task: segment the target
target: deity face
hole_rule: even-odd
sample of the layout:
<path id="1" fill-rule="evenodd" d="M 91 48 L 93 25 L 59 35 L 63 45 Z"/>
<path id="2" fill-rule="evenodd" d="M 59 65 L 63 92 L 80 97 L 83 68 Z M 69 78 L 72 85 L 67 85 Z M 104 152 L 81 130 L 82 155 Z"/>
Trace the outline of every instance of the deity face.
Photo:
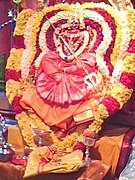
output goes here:
<path id="1" fill-rule="evenodd" d="M 55 29 L 55 35 L 57 36 L 54 36 L 55 40 L 55 44 L 60 57 L 65 61 L 68 62 L 70 62 L 80 56 L 85 50 L 87 51 L 92 48 L 95 41 L 95 39 L 93 42 L 93 35 L 94 37 L 93 29 L 89 26 L 88 26 L 84 23 L 83 19 L 77 19 L 77 17 L 72 17 L 67 20 L 67 23 L 60 25 Z M 91 43 L 92 40 L 92 45 Z"/>
<path id="2" fill-rule="evenodd" d="M 74 20 L 71 21 L 70 28 L 74 30 L 75 29 L 79 29 L 80 25 L 80 24 L 79 20 L 74 19 Z"/>

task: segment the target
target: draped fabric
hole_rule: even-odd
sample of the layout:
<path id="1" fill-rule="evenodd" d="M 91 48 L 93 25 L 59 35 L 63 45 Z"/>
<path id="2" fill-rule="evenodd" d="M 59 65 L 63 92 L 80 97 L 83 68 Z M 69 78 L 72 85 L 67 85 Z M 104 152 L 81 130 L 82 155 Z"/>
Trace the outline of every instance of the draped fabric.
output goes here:
<path id="1" fill-rule="evenodd" d="M 44 122 L 50 126 L 57 126 L 61 128 L 67 129 L 69 122 L 71 122 L 72 118 L 76 119 L 78 121 L 82 121 L 90 120 L 93 116 L 90 109 L 90 105 L 89 101 L 91 97 L 91 94 L 97 84 L 98 87 L 97 78 L 102 82 L 102 76 L 98 71 L 96 67 L 95 54 L 85 53 L 79 56 L 78 60 L 73 60 L 72 62 L 68 63 L 62 60 L 59 55 L 54 52 L 50 52 L 44 56 L 41 62 L 38 72 L 39 75 L 35 87 L 25 91 L 22 98 L 20 102 L 21 106 L 26 109 L 33 109 L 37 114 L 40 117 L 44 120 Z M 87 78 L 85 83 L 84 81 L 87 77 L 86 70 L 91 76 L 91 80 L 87 82 Z"/>
<path id="2" fill-rule="evenodd" d="M 50 52 L 50 53 L 44 56 L 40 67 L 41 73 L 38 78 L 37 80 L 36 89 L 38 93 L 39 96 L 44 100 L 54 104 L 64 105 L 66 103 L 71 104 L 75 104 L 79 102 L 79 101 L 83 101 L 89 96 L 91 91 L 90 91 L 93 87 L 91 83 L 91 89 L 84 83 L 84 79 L 86 75 L 87 75 L 85 71 L 88 73 L 94 72 L 95 64 L 96 59 L 94 54 L 84 54 L 80 56 L 78 60 L 80 64 L 76 64 L 79 63 L 75 60 L 70 63 L 68 63 L 62 60 L 59 56 L 59 55 L 54 52 Z"/>

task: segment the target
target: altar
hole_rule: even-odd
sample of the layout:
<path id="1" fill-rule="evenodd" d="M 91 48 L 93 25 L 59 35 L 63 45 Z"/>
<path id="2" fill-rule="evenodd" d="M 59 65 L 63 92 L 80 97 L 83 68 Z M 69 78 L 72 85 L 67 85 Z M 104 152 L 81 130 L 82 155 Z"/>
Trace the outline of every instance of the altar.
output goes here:
<path id="1" fill-rule="evenodd" d="M 17 178 L 30 179 L 50 178 L 63 179 L 76 179 L 80 180 L 87 179 L 97 180 L 118 178 L 121 172 L 125 167 L 132 148 L 131 142 L 135 134 L 133 120 L 124 120 L 126 113 L 128 117 L 135 116 L 124 109 L 128 104 L 134 95 L 135 75 L 135 33 L 134 29 L 135 13 L 133 5 L 131 1 L 123 0 L 118 1 L 112 0 L 105 2 L 91 2 L 65 1 L 59 2 L 41 0 L 36 2 L 37 6 L 34 5 L 34 9 L 29 9 L 27 1 L 23 0 L 13 0 L 13 6 L 12 17 L 16 23 L 13 35 L 13 46 L 8 57 L 5 69 L 5 94 L 12 110 L 9 113 L 13 111 L 13 119 L 17 122 L 15 126 L 7 127 L 6 122 L 5 110 L 1 111 L 0 119 L 2 127 L 1 150 L 5 156 L 5 152 L 11 155 L 7 162 L 0 162 L 1 178 L 5 180 Z M 24 162 L 23 166 L 20 162 Z"/>

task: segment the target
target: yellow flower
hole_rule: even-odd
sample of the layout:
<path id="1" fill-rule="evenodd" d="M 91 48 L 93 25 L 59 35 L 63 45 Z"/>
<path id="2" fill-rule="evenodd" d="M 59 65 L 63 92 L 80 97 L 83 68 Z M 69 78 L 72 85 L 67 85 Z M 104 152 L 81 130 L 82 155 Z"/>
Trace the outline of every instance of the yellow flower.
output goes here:
<path id="1" fill-rule="evenodd" d="M 21 96 L 21 94 L 19 90 L 20 90 L 20 82 L 12 80 L 8 80 L 6 83 L 6 95 L 8 99 L 10 104 L 12 104 L 12 100 L 13 101 L 15 97 L 20 96 Z"/>
<path id="2" fill-rule="evenodd" d="M 6 84 L 6 95 L 8 99 L 10 104 L 12 104 L 12 100 L 13 101 L 15 97 L 22 97 L 24 91 L 29 88 L 33 87 L 33 84 L 26 79 L 25 81 L 25 79 L 18 81 L 16 81 L 11 79 L 7 81 Z"/>
<path id="3" fill-rule="evenodd" d="M 49 130 L 50 128 L 42 122 L 42 121 L 39 117 L 32 113 L 27 113 L 23 112 L 17 115 L 16 114 L 16 119 L 18 122 L 23 138 L 26 145 L 31 147 L 35 147 L 36 145 L 34 141 L 34 136 L 32 128 L 38 128 L 44 130 Z M 57 150 L 62 151 L 66 151 L 68 147 L 69 148 L 72 147 L 74 143 L 78 140 L 78 133 L 76 132 L 66 137 L 64 140 L 60 141 L 54 133 L 52 132 L 50 135 L 51 138 L 54 145 L 56 146 Z"/>
<path id="4" fill-rule="evenodd" d="M 131 30 L 131 39 L 135 40 L 135 10 L 128 10 L 127 12 L 127 16 L 130 30 Z"/>
<path id="5" fill-rule="evenodd" d="M 97 109 L 96 113 L 99 114 L 101 119 L 105 119 L 109 117 L 109 114 L 106 108 L 103 104 L 100 104 Z"/>
<path id="6" fill-rule="evenodd" d="M 65 4 L 59 4 L 51 7 L 51 6 L 47 8 L 43 9 L 44 16 L 45 15 L 48 13 L 56 10 L 57 12 L 57 10 L 61 10 L 72 11 L 75 6 L 75 4 L 68 5 L 70 4 L 67 3 L 63 3 Z"/>
<path id="7" fill-rule="evenodd" d="M 94 115 L 94 120 L 92 124 L 88 126 L 90 127 L 89 128 L 90 130 L 95 132 L 98 133 L 101 129 L 103 122 L 104 122 L 103 119 L 105 119 L 109 117 L 109 114 L 106 108 L 103 104 L 99 104 L 99 105 L 95 110 L 93 113 Z"/>
<path id="8" fill-rule="evenodd" d="M 31 126 L 30 120 L 28 115 L 24 112 L 21 113 L 17 115 L 16 116 L 16 120 L 17 120 L 22 134 L 25 144 L 31 147 L 36 147 L 34 140 L 34 137 L 33 132 Z"/>
<path id="9" fill-rule="evenodd" d="M 133 90 L 131 89 L 129 89 L 120 83 L 118 84 L 110 91 L 110 95 L 117 100 L 118 103 L 119 101 L 120 107 L 121 109 L 122 107 L 130 98 L 132 94 Z"/>
<path id="10" fill-rule="evenodd" d="M 34 113 L 29 113 L 29 116 L 33 125 L 34 126 L 39 129 L 44 130 L 50 130 L 50 127 L 44 124 L 46 123 L 42 122 L 42 120 Z"/>
<path id="11" fill-rule="evenodd" d="M 19 49 L 12 48 L 10 52 L 10 55 L 7 62 L 6 69 L 15 70 L 16 72 L 20 71 L 20 63 L 22 55 L 24 51 L 24 49 L 23 48 Z"/>
<path id="12" fill-rule="evenodd" d="M 120 50 L 120 48 L 122 37 L 122 33 L 121 26 L 119 21 L 119 17 L 115 15 L 115 12 L 114 11 L 110 13 L 110 10 L 109 12 L 114 19 L 115 19 L 116 27 L 116 38 L 112 54 L 111 55 L 111 62 L 113 66 L 117 63 L 117 58 L 119 54 Z"/>
<path id="13" fill-rule="evenodd" d="M 78 139 L 78 133 L 76 132 L 74 133 L 70 134 L 72 135 L 67 135 L 64 139 L 63 141 L 59 141 L 57 144 L 53 144 L 56 145 L 57 150 L 60 151 L 65 151 L 69 148 L 73 146 Z"/>
<path id="14" fill-rule="evenodd" d="M 18 15 L 16 22 L 16 27 L 14 33 L 14 35 L 18 35 L 19 36 L 24 34 L 24 31 L 26 27 L 26 25 L 30 16 L 35 12 L 29 9 L 26 10 L 24 10 L 20 13 Z"/>
<path id="15" fill-rule="evenodd" d="M 127 54 L 125 58 L 124 59 L 124 64 L 123 71 L 129 73 L 135 74 L 135 54 Z"/>
<path id="16" fill-rule="evenodd" d="M 104 121 L 102 119 L 98 118 L 96 121 L 96 118 L 90 126 L 89 124 L 89 129 L 94 132 L 98 134 L 98 133 L 101 129 L 102 125 Z"/>

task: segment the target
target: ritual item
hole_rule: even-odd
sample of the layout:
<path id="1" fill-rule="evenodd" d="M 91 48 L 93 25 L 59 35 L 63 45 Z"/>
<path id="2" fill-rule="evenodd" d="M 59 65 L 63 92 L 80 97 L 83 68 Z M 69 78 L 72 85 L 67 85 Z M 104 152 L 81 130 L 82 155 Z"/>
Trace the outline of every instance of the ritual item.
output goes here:
<path id="1" fill-rule="evenodd" d="M 3 145 L 0 149 L 0 161 L 6 162 L 12 159 L 13 155 L 14 155 L 15 151 L 12 147 L 12 145 L 6 143 L 6 144 Z"/>
<path id="2" fill-rule="evenodd" d="M 97 135 L 95 132 L 88 130 L 90 129 L 85 129 L 83 135 L 83 142 L 86 147 L 85 154 L 84 165 L 87 167 L 91 166 L 90 165 L 91 160 L 90 155 L 90 147 L 94 146 L 94 145 L 96 141 Z"/>
<path id="3" fill-rule="evenodd" d="M 3 139 L 5 142 L 6 143 L 7 142 L 8 134 L 8 130 L 6 126 L 6 120 L 0 113 L 0 124 L 2 127 L 2 135 Z"/>
<path id="4" fill-rule="evenodd" d="M 83 142 L 86 147 L 85 155 L 84 164 L 85 166 L 89 167 L 90 165 L 91 160 L 89 151 L 90 149 L 90 147 L 94 146 L 96 139 L 85 136 L 83 136 Z"/>
<path id="5" fill-rule="evenodd" d="M 34 128 L 33 131 L 35 135 L 34 139 L 36 144 L 38 145 L 36 146 L 48 146 L 52 144 L 51 138 L 50 137 L 50 133 L 53 131 L 49 130 L 47 131 Z"/>
<path id="6" fill-rule="evenodd" d="M 6 126 L 6 120 L 0 113 L 0 118 L 2 129 L 2 134 L 0 138 L 0 161 L 4 161 L 5 162 L 11 160 L 15 152 L 15 150 L 16 149 L 12 148 L 12 145 L 7 143 L 7 139 L 8 133 Z"/>

